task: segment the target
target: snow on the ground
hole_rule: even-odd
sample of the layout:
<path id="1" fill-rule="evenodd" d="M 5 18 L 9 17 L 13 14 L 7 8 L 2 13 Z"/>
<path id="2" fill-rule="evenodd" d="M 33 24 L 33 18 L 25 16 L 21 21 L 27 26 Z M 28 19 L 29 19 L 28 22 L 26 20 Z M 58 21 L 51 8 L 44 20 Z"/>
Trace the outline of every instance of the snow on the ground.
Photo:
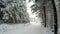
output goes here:
<path id="1" fill-rule="evenodd" d="M 13 25 L 9 24 L 11 25 L 7 24 L 1 24 L 0 27 L 0 34 L 53 34 L 53 33 L 47 30 L 47 29 L 40 25 L 41 26 L 37 25 L 25 24 L 11 24 Z"/>

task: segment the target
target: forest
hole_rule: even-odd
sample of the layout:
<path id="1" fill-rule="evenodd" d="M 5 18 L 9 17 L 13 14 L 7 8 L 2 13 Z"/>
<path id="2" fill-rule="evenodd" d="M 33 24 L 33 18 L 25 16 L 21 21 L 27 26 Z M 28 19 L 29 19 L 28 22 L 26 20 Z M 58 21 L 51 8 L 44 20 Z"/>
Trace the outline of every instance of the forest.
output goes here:
<path id="1" fill-rule="evenodd" d="M 0 22 L 4 21 L 2 22 L 7 23 L 25 23 L 29 22 L 29 18 L 28 20 L 29 16 L 29 14 L 25 11 L 27 10 L 26 7 L 26 1 L 24 0 L 0 0 L 0 19 L 1 21 Z"/>

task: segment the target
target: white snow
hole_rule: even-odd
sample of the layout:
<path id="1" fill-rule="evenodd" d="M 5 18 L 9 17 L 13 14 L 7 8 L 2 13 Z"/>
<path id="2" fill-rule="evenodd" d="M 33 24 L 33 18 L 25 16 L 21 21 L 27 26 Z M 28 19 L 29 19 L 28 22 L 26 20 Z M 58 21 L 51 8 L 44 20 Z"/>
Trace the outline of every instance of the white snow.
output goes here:
<path id="1" fill-rule="evenodd" d="M 41 25 L 37 25 L 25 24 L 11 24 L 13 25 L 5 24 L 1 24 L 0 27 L 0 34 L 54 34 L 50 31 L 46 29 L 48 28 L 45 28 Z"/>

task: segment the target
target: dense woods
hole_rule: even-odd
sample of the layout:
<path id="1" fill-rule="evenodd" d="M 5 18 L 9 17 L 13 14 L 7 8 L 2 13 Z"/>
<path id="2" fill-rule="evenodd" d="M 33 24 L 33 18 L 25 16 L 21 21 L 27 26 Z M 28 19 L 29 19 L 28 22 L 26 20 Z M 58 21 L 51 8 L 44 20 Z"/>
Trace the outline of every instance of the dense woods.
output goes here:
<path id="1" fill-rule="evenodd" d="M 0 12 L 2 12 L 2 14 L 0 16 L 2 15 L 2 17 L 1 17 L 5 24 L 6 23 L 25 23 L 29 22 L 29 18 L 28 20 L 29 17 L 27 11 L 26 13 L 27 8 L 26 10 L 26 4 L 25 0 L 0 0 Z M 1 20 L 1 19 L 0 18 L 0 20 Z"/>

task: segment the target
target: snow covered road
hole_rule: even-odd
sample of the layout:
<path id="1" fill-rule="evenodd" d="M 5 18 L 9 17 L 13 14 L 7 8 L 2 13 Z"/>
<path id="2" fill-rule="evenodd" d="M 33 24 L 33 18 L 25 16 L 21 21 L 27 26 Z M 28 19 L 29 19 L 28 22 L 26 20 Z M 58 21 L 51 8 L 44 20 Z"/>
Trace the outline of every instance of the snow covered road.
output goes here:
<path id="1" fill-rule="evenodd" d="M 37 25 L 25 24 L 15 24 L 11 25 L 7 24 L 1 24 L 0 27 L 0 34 L 54 34 L 46 29 L 48 28 L 45 28 L 41 25 Z"/>

